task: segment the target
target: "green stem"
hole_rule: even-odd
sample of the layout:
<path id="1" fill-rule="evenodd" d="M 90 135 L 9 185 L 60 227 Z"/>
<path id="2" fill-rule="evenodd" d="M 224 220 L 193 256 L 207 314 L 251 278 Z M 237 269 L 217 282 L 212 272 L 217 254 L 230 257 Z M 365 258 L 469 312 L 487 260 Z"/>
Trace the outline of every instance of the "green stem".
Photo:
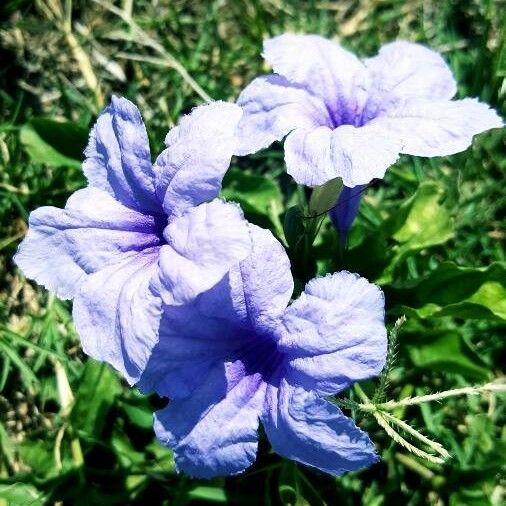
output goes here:
<path id="1" fill-rule="evenodd" d="M 396 459 L 400 462 L 406 467 L 410 469 L 418 474 L 422 477 L 431 480 L 434 476 L 434 472 L 421 464 L 421 463 L 410 456 L 400 453 L 395 454 Z"/>
<path id="2" fill-rule="evenodd" d="M 476 395 L 485 392 L 506 392 L 506 384 L 502 383 L 490 383 L 480 386 L 459 388 L 437 393 L 407 398 L 397 401 L 390 401 L 377 405 L 378 409 L 389 411 L 402 407 L 421 404 L 425 402 L 439 401 L 446 398 L 464 395 Z"/>
<path id="3" fill-rule="evenodd" d="M 437 453 L 438 453 L 445 459 L 450 458 L 450 454 L 446 450 L 441 444 L 431 440 L 419 432 L 401 419 L 397 418 L 391 414 L 386 412 L 382 412 L 382 416 L 389 422 L 393 423 L 397 425 L 403 430 L 423 443 L 428 446 Z"/>
<path id="4" fill-rule="evenodd" d="M 71 448 L 72 458 L 75 465 L 79 468 L 83 466 L 84 462 L 84 460 L 82 450 L 80 443 L 80 440 L 76 437 L 71 440 Z"/>

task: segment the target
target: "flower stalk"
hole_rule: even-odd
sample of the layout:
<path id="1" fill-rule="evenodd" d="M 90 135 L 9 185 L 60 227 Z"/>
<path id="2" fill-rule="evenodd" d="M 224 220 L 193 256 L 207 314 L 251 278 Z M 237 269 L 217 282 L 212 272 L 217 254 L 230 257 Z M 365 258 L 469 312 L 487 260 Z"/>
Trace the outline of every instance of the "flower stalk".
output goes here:
<path id="1" fill-rule="evenodd" d="M 344 407 L 356 409 L 373 416 L 380 427 L 396 442 L 413 454 L 432 463 L 442 464 L 452 455 L 439 443 L 430 439 L 415 429 L 411 425 L 389 412 L 400 408 L 430 402 L 463 395 L 475 395 L 486 392 L 506 392 L 506 383 L 493 382 L 478 386 L 458 388 L 436 393 L 411 397 L 397 401 L 390 401 L 382 403 L 377 403 L 370 399 L 358 383 L 354 386 L 354 390 L 362 402 L 357 402 L 350 399 L 341 399 L 336 402 Z M 432 454 L 411 443 L 395 429 L 399 429 L 432 450 Z"/>

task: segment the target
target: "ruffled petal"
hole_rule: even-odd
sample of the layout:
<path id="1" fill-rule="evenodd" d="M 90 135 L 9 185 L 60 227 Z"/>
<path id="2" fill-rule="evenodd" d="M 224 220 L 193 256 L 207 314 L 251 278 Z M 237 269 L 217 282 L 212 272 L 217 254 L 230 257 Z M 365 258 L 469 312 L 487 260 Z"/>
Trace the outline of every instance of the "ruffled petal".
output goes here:
<path id="1" fill-rule="evenodd" d="M 221 189 L 222 179 L 229 166 L 231 158 L 237 146 L 236 128 L 243 112 L 237 105 L 219 101 L 197 107 L 189 114 L 181 118 L 178 125 L 170 130 L 165 139 L 166 148 L 156 160 L 155 169 L 157 175 L 156 192 L 169 218 L 181 215 L 185 210 L 215 198 Z"/>
<path id="2" fill-rule="evenodd" d="M 240 353 L 243 348 L 260 349 L 264 343 L 260 337 L 256 337 L 255 332 L 262 335 L 274 328 L 285 310 L 293 291 L 293 281 L 288 258 L 282 246 L 269 231 L 250 225 L 253 247 L 252 253 L 238 265 L 232 268 L 226 277 L 217 284 L 186 304 L 165 306 L 160 326 L 160 338 L 139 385 L 144 392 L 153 391 L 169 397 L 183 397 L 189 395 L 202 381 L 202 377 L 218 362 L 223 363 Z"/>
<path id="3" fill-rule="evenodd" d="M 322 127 L 312 130 L 297 129 L 290 133 L 285 142 L 285 159 L 288 173 L 294 178 L 297 183 L 309 186 L 315 186 L 322 185 L 334 178 L 341 177 L 345 186 L 352 188 L 358 185 L 365 185 L 375 178 L 382 178 L 387 168 L 397 161 L 402 144 L 400 139 L 394 136 L 383 127 L 372 122 L 362 127 L 356 127 L 349 125 L 344 125 L 332 130 L 327 127 Z"/>
<path id="4" fill-rule="evenodd" d="M 503 124 L 502 120 L 493 109 L 475 99 L 468 99 L 449 101 L 413 101 L 400 108 L 391 110 L 371 121 L 370 125 L 375 125 L 383 130 L 385 135 L 398 138 L 402 144 L 400 152 L 407 154 L 426 157 L 451 155 L 466 150 L 471 144 L 474 136 L 492 128 L 501 128 Z"/>
<path id="5" fill-rule="evenodd" d="M 258 375 L 247 375 L 240 364 L 229 363 L 212 369 L 199 390 L 198 395 L 171 401 L 166 408 L 155 414 L 155 432 L 160 441 L 165 445 L 173 449 L 177 468 L 191 476 L 201 478 L 209 478 L 221 475 L 231 475 L 241 473 L 254 462 L 258 445 L 257 440 L 258 419 L 261 412 L 265 394 L 265 385 Z"/>
<path id="6" fill-rule="evenodd" d="M 106 192 L 96 188 L 87 188 L 76 192 L 68 200 L 65 208 L 43 207 L 31 212 L 29 220 L 29 229 L 14 258 L 15 262 L 28 278 L 33 279 L 61 298 L 72 298 L 81 281 L 88 275 L 110 264 L 120 262 L 126 254 L 148 250 L 160 245 L 159 226 L 153 217 L 145 215 L 122 205 Z"/>
<path id="7" fill-rule="evenodd" d="M 320 127 L 312 130 L 300 129 L 292 131 L 285 141 L 284 147 L 285 151 L 285 160 L 287 171 L 294 179 L 298 183 L 312 187 L 322 185 L 339 175 L 339 167 L 334 167 L 331 150 L 332 138 L 332 130 L 327 127 Z"/>
<path id="8" fill-rule="evenodd" d="M 371 89 L 364 116 L 366 120 L 376 116 L 383 111 L 397 107 L 412 100 L 422 99 L 437 100 L 449 100 L 456 94 L 456 83 L 451 70 L 439 53 L 421 45 L 405 41 L 396 41 L 382 46 L 377 56 L 365 60 L 365 64 L 369 72 L 371 81 Z"/>
<path id="9" fill-rule="evenodd" d="M 371 465 L 378 460 L 373 444 L 366 433 L 359 429 L 352 420 L 344 415 L 340 409 L 321 398 L 313 392 L 309 392 L 301 388 L 294 388 L 283 380 L 279 388 L 271 386 L 267 388 L 265 411 L 261 420 L 267 436 L 275 452 L 286 458 L 292 459 L 330 474 L 337 475 Z"/>
<path id="10" fill-rule="evenodd" d="M 239 301 L 241 294 L 244 298 L 244 308 L 236 307 L 236 311 L 255 329 L 260 332 L 274 327 L 285 310 L 293 292 L 293 280 L 290 268 L 290 262 L 284 248 L 269 231 L 250 224 L 252 239 L 253 249 L 250 255 L 240 262 L 239 266 L 231 271 L 230 276 L 231 289 L 234 295 L 234 300 Z"/>
<path id="11" fill-rule="evenodd" d="M 88 145 L 85 151 L 86 158 L 83 164 L 83 170 L 91 186 L 102 189 L 113 196 L 126 206 L 144 212 L 155 213 L 162 213 L 161 206 L 155 193 L 155 179 L 150 156 L 149 142 L 143 121 L 139 111 L 133 103 L 126 99 L 113 96 L 110 105 L 104 109 L 93 128 Z"/>
<path id="12" fill-rule="evenodd" d="M 334 42 L 317 35 L 306 35 L 284 34 L 264 41 L 263 57 L 272 64 L 274 72 L 282 75 L 291 82 L 302 86 L 311 93 L 319 97 L 324 101 L 331 117 L 334 126 L 342 124 L 355 124 L 355 119 L 359 117 L 367 99 L 368 81 L 367 73 L 364 66 L 357 57 Z"/>
<path id="13" fill-rule="evenodd" d="M 158 341 L 159 328 L 161 313 L 161 300 L 158 294 L 158 247 L 153 250 L 132 254 L 120 263 L 106 267 L 88 277 L 76 293 L 73 306 L 73 319 L 85 353 L 98 360 L 107 362 L 119 371 L 130 384 L 137 382 L 148 361 L 154 346 Z"/>
<path id="14" fill-rule="evenodd" d="M 331 121 L 327 110 L 322 100 L 308 92 L 302 87 L 291 83 L 283 77 L 278 75 L 268 75 L 253 80 L 240 94 L 237 103 L 242 108 L 244 113 L 238 127 L 239 145 L 235 154 L 244 155 L 256 152 L 267 147 L 275 141 L 279 141 L 292 130 L 296 128 L 314 128 L 321 125 L 330 125 Z"/>
<path id="15" fill-rule="evenodd" d="M 357 275 L 343 271 L 321 278 L 310 280 L 301 296 L 287 309 L 283 319 L 283 328 L 278 345 L 280 351 L 285 353 L 287 367 L 286 378 L 291 383 L 311 390 L 315 389 L 324 394 L 336 393 L 356 381 L 380 374 L 385 362 L 387 347 L 387 336 L 384 321 L 384 298 L 380 289 Z"/>
<path id="16" fill-rule="evenodd" d="M 144 392 L 155 392 L 162 396 L 173 398 L 182 398 L 187 396 L 202 383 L 213 367 L 230 359 L 235 351 L 241 347 L 250 334 L 239 313 L 244 306 L 244 294 L 231 289 L 229 276 L 225 276 L 219 283 L 185 304 L 164 306 L 159 329 L 159 340 L 153 351 L 139 383 L 139 388 Z"/>
<path id="17" fill-rule="evenodd" d="M 245 258 L 252 250 L 250 230 L 239 206 L 216 199 L 185 211 L 183 215 L 173 220 L 164 230 L 164 236 L 167 242 L 160 251 L 161 282 L 163 286 L 162 296 L 166 305 L 181 304 L 190 301 L 197 295 L 212 287 L 222 279 L 232 266 Z"/>

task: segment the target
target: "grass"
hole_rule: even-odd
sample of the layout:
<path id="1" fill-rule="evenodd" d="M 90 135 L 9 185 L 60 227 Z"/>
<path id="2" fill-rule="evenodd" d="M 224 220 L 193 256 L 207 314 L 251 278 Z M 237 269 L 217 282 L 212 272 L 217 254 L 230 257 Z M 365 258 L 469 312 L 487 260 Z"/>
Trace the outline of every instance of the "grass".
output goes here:
<path id="1" fill-rule="evenodd" d="M 373 55 L 383 43 L 400 37 L 423 43 L 442 52 L 458 78 L 460 96 L 477 96 L 504 113 L 506 58 L 504 2 L 484 0 L 445 1 L 345 0 L 339 2 L 264 0 L 183 1 L 147 0 L 114 2 L 42 0 L 6 0 L 0 7 L 0 416 L 0 504 L 255 504 L 474 505 L 500 505 L 504 499 L 504 407 L 500 395 L 484 394 L 401 408 L 395 413 L 430 438 L 441 442 L 452 456 L 444 465 L 427 462 L 402 449 L 372 419 L 355 412 L 357 422 L 370 432 L 383 461 L 364 471 L 333 479 L 276 457 L 262 440 L 258 461 L 252 469 L 239 477 L 200 482 L 175 474 L 172 455 L 153 439 L 150 413 L 164 402 L 157 398 L 146 398 L 124 385 L 112 370 L 85 358 L 73 329 L 69 303 L 59 301 L 22 277 L 10 260 L 26 230 L 28 212 L 42 205 L 63 206 L 70 193 L 86 184 L 78 164 L 89 126 L 113 92 L 136 101 L 148 126 L 152 151 L 157 152 L 169 127 L 205 97 L 232 101 L 253 77 L 267 70 L 259 52 L 264 37 L 288 31 L 315 32 L 338 39 L 344 46 L 364 56 Z M 467 274 L 456 285 L 438 285 L 431 276 L 445 261 L 473 269 L 504 261 L 505 158 L 503 133 L 497 131 L 482 135 L 467 152 L 445 159 L 402 159 L 379 184 L 368 190 L 345 257 L 338 256 L 335 235 L 325 220 L 311 253 L 319 273 L 346 266 L 382 283 L 387 295 L 389 325 L 404 311 L 408 320 L 399 331 L 397 356 L 388 374 L 387 400 L 500 379 L 504 372 L 504 323 L 499 306 L 501 274 Z M 255 156 L 234 161 L 234 167 L 262 181 L 280 200 L 271 214 L 260 210 L 250 191 L 231 177 L 228 191 L 246 205 L 249 218 L 278 232 L 287 208 L 304 196 L 284 173 L 281 147 L 277 146 Z M 437 210 L 437 228 L 421 249 L 404 242 L 405 256 L 394 259 L 386 254 L 398 247 L 395 236 L 410 210 L 410 200 L 423 185 L 428 198 L 419 202 Z M 457 300 L 461 313 L 444 308 L 464 284 L 480 303 Z M 427 277 L 434 288 L 423 299 L 421 289 L 410 288 Z M 449 313 L 426 317 L 427 303 L 437 303 Z M 361 385 L 369 395 L 374 390 L 372 381 Z M 423 216 L 410 217 L 425 226 Z M 291 249 L 293 265 L 299 260 Z"/>

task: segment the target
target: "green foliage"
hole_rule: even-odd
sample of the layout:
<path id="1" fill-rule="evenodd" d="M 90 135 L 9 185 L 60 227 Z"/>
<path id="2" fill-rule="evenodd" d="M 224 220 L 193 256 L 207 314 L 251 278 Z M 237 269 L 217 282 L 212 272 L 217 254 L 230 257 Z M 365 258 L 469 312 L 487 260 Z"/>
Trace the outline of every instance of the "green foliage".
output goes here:
<path id="1" fill-rule="evenodd" d="M 7 504 L 18 505 L 24 505 L 43 506 L 46 502 L 47 497 L 35 487 L 30 485 L 19 482 L 7 485 L 0 484 L 0 498 L 7 502 Z"/>
<path id="2" fill-rule="evenodd" d="M 257 175 L 235 168 L 231 168 L 224 177 L 222 195 L 227 200 L 231 200 L 240 204 L 245 214 L 249 221 L 265 228 L 271 228 L 280 233 L 279 214 L 283 207 L 283 197 L 279 187 L 274 180 L 263 176 Z"/>
<path id="3" fill-rule="evenodd" d="M 505 498 L 500 478 L 506 452 L 503 402 L 496 392 L 444 399 L 440 402 L 398 407 L 390 413 L 449 450 L 452 457 L 443 464 L 425 462 L 394 442 L 372 418 L 356 408 L 356 391 L 344 392 L 340 402 L 376 443 L 382 461 L 370 469 L 334 479 L 275 456 L 261 437 L 257 464 L 239 477 L 200 482 L 177 474 L 172 453 L 154 439 L 151 416 L 165 402 L 130 389 L 111 368 L 84 358 L 72 326 L 70 304 L 56 300 L 21 277 L 10 260 L 24 233 L 29 212 L 40 205 L 62 205 L 72 192 L 86 184 L 79 165 L 92 121 L 113 91 L 136 101 L 145 117 L 154 153 L 160 147 L 167 129 L 208 94 L 214 99 L 233 99 L 250 79 L 267 71 L 260 55 L 262 38 L 285 31 L 311 32 L 339 38 L 345 46 L 367 57 L 386 41 L 404 37 L 439 49 L 456 74 L 460 95 L 478 96 L 504 113 L 505 42 L 500 3 L 483 0 L 448 1 L 304 2 L 249 0 L 216 2 L 116 1 L 122 19 L 103 2 L 37 2 L 10 0 L 1 4 L 0 150 L 0 505 L 90 504 L 113 505 L 135 504 L 348 505 L 499 505 Z M 503 374 L 506 283 L 504 248 L 504 133 L 497 131 L 480 136 L 466 153 L 439 159 L 402 158 L 380 183 L 365 190 L 359 216 L 351 230 L 348 249 L 343 249 L 324 212 L 334 205 L 341 187 L 338 179 L 311 192 L 297 187 L 285 173 L 282 148 L 278 144 L 252 157 L 235 159 L 223 183 L 223 197 L 240 203 L 249 221 L 270 229 L 287 246 L 296 282 L 295 296 L 312 276 L 343 269 L 359 273 L 380 284 L 386 295 L 388 323 L 397 344 L 381 379 L 362 382 L 363 391 L 377 403 L 494 380 Z M 71 49 L 63 29 L 68 18 L 81 53 Z M 392 327 L 400 314 L 408 317 L 402 328 Z"/>
<path id="4" fill-rule="evenodd" d="M 415 338 L 407 348 L 410 357 L 413 363 L 417 368 L 424 369 L 428 371 L 435 371 L 459 374 L 467 378 L 472 381 L 486 381 L 490 373 L 481 361 L 478 355 L 466 343 L 457 331 L 443 331 L 432 332 L 430 336 L 426 336 L 417 343 Z"/>
<path id="5" fill-rule="evenodd" d="M 314 188 L 311 194 L 308 211 L 310 216 L 318 216 L 324 214 L 329 211 L 335 206 L 343 185 L 341 178 L 336 178 L 329 181 L 325 184 Z"/>
<path id="6" fill-rule="evenodd" d="M 239 169 L 230 168 L 225 177 L 223 183 L 224 188 L 222 192 L 223 197 L 240 203 L 246 213 L 254 213 L 268 215 L 272 206 L 281 206 L 282 200 L 282 195 L 279 187 L 274 180 L 269 179 L 265 177 L 248 173 Z"/>
<path id="7" fill-rule="evenodd" d="M 82 431 L 91 436 L 100 436 L 107 419 L 107 416 L 113 404 L 116 397 L 120 391 L 120 381 L 118 377 L 107 365 L 88 360 L 85 365 L 82 378 L 80 382 L 69 418 L 70 423 L 75 430 Z"/>
<path id="8" fill-rule="evenodd" d="M 189 492 L 189 497 L 193 499 L 198 499 L 207 501 L 211 503 L 223 504 L 227 502 L 226 494 L 222 488 L 216 487 L 202 486 L 198 486 Z"/>
<path id="9" fill-rule="evenodd" d="M 439 244 L 443 244 L 453 236 L 452 221 L 447 210 L 440 203 L 442 188 L 434 183 L 421 183 L 415 194 L 402 205 L 393 220 L 397 226 L 392 227 L 396 232 L 391 236 L 400 244 L 403 251 L 414 251 Z"/>
<path id="10" fill-rule="evenodd" d="M 496 262 L 484 268 L 461 267 L 451 262 L 443 262 L 426 276 L 405 287 L 392 290 L 392 302 L 399 301 L 401 305 L 398 310 L 407 314 L 413 314 L 421 318 L 426 318 L 450 316 L 466 319 L 473 318 L 506 321 L 506 264 L 502 262 Z"/>
<path id="11" fill-rule="evenodd" d="M 20 129 L 19 139 L 21 143 L 28 154 L 34 162 L 45 164 L 55 167 L 73 167 L 80 168 L 83 152 L 88 139 L 88 130 L 70 121 L 56 121 L 45 118 L 33 118 Z"/>

